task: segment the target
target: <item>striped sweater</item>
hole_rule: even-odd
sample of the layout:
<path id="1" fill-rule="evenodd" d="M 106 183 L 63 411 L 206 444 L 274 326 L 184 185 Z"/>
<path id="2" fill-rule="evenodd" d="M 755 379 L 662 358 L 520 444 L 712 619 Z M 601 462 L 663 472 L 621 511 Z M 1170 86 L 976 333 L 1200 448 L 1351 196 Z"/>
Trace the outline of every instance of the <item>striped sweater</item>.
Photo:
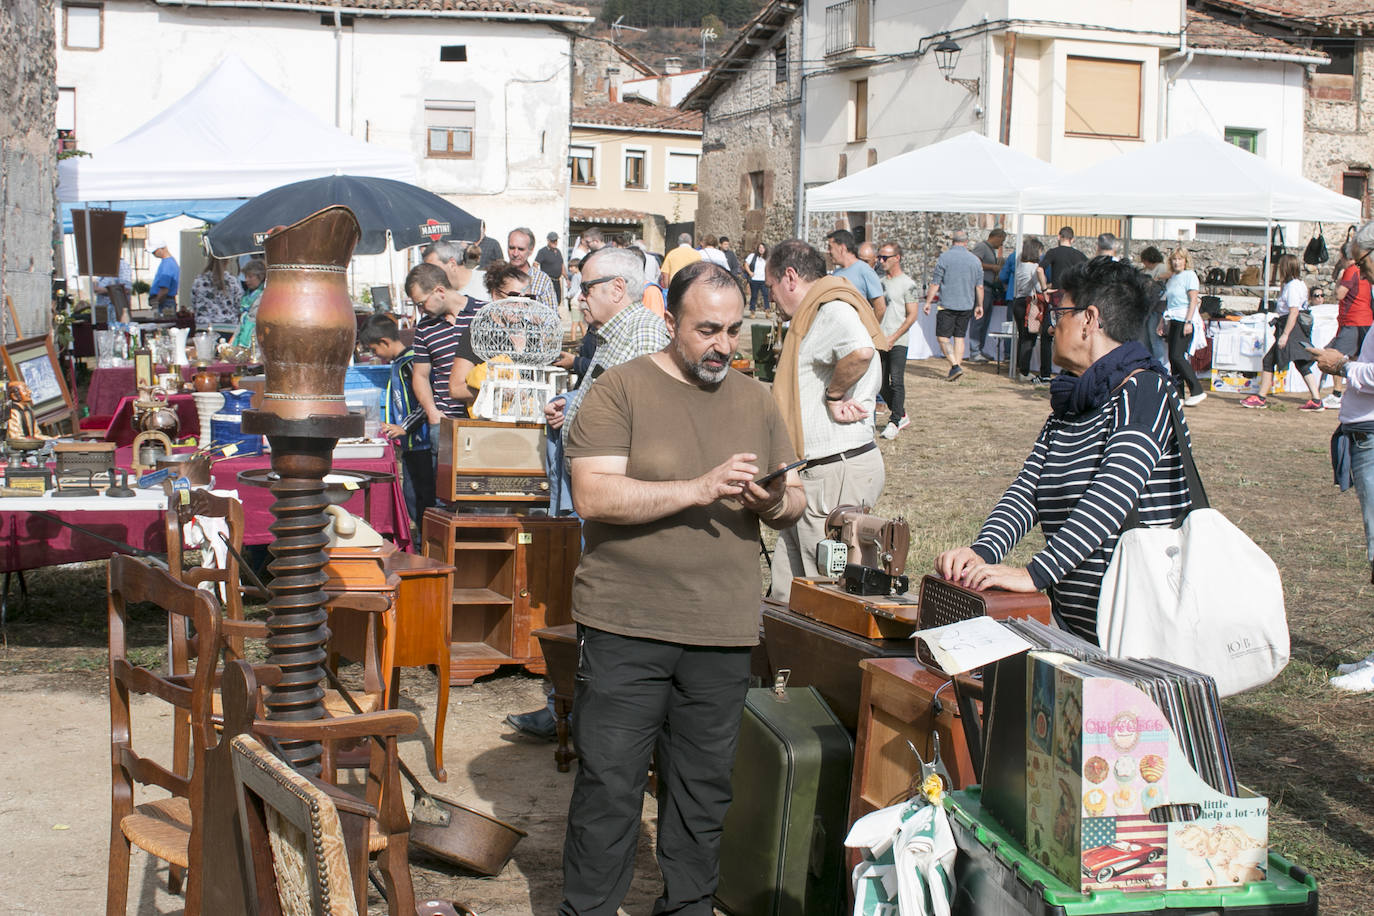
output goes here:
<path id="1" fill-rule="evenodd" d="M 1178 399 L 1162 376 L 1150 371 L 1136 373 L 1098 411 L 1071 419 L 1049 417 L 1023 467 L 984 524 L 972 549 L 988 563 L 998 563 L 1038 522 L 1048 545 L 1031 559 L 1027 568 L 1037 588 L 1047 590 L 1063 626 L 1095 643 L 1097 608 L 1102 580 L 1130 508 L 1138 502 L 1140 518 L 1150 527 L 1173 523 L 1190 505 L 1177 442 L 1173 434 L 1166 398 Z M 1184 435 L 1190 440 L 1185 420 Z"/>

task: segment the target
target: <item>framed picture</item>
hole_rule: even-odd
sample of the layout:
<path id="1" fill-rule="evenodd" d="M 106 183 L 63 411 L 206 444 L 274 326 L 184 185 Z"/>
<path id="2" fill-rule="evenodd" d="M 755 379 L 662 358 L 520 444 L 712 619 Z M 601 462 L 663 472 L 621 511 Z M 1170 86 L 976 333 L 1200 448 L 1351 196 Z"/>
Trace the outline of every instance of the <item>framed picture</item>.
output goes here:
<path id="1" fill-rule="evenodd" d="M 10 380 L 26 382 L 32 397 L 35 420 L 39 423 L 50 422 L 63 416 L 74 414 L 75 406 L 72 396 L 64 382 L 51 334 L 40 337 L 36 337 L 5 343 L 2 350 L 5 369 Z"/>

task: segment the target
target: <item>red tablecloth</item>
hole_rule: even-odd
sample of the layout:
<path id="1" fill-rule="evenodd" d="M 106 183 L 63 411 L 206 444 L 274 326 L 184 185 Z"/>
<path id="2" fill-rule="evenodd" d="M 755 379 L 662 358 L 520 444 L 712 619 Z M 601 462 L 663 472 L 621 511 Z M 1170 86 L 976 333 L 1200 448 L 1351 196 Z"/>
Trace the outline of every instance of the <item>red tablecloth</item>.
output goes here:
<path id="1" fill-rule="evenodd" d="M 344 505 L 349 511 L 368 521 L 380 534 L 391 537 L 402 550 L 411 550 L 410 525 L 394 451 L 386 451 L 381 458 L 335 460 L 334 469 L 392 474 L 392 482 L 372 486 L 371 518 L 364 517 L 365 496 L 361 490 L 353 495 Z M 212 473 L 216 490 L 236 490 L 245 512 L 245 544 L 269 544 L 273 538 L 268 528 L 274 520 L 270 510 L 274 498 L 269 489 L 240 482 L 237 475 L 243 471 L 270 467 L 270 454 L 220 460 L 213 465 Z M 126 447 L 116 451 L 116 461 L 119 466 L 128 468 L 133 449 Z"/>
<path id="2" fill-rule="evenodd" d="M 137 398 L 133 396 L 126 396 L 119 401 L 113 416 L 106 420 L 105 441 L 114 441 L 118 447 L 131 446 L 136 435 L 132 425 L 134 406 Z M 199 417 L 193 396 L 188 393 L 169 396 L 166 401 L 176 410 L 180 425 L 177 439 L 199 434 Z M 83 428 L 89 428 L 83 420 Z"/>
<path id="3" fill-rule="evenodd" d="M 118 548 L 30 511 L 5 511 L 5 500 L 0 500 L 0 573 L 110 557 Z M 165 551 L 164 512 L 156 509 L 137 509 L 120 507 L 120 511 L 81 511 L 62 508 L 63 499 L 53 498 L 47 511 L 63 520 L 137 548 L 157 552 Z M 400 549 L 411 550 L 409 520 L 393 451 L 380 458 L 336 460 L 335 469 L 377 472 L 394 475 L 391 483 L 372 486 L 371 517 L 367 519 L 379 533 L 391 537 Z M 240 483 L 236 478 L 241 470 L 270 467 L 270 455 L 227 459 L 214 464 L 215 488 L 237 490 L 245 511 L 245 544 L 269 544 L 273 538 L 270 532 L 272 495 L 269 489 Z M 360 489 L 344 506 L 364 518 L 364 494 Z M 115 452 L 118 467 L 129 467 L 132 448 L 122 447 Z"/>
<path id="4" fill-rule="evenodd" d="M 85 402 L 91 416 L 104 416 L 114 414 L 122 397 L 136 394 L 135 368 L 129 367 L 101 368 L 93 370 Z M 242 367 L 227 363 L 214 363 L 209 368 L 217 375 L 226 372 L 242 372 Z M 196 366 L 181 366 L 182 378 L 188 382 L 197 371 Z"/>
<path id="5" fill-rule="evenodd" d="M 37 513 L 26 511 L 0 511 L 0 572 L 7 572 L 107 558 L 121 549 L 82 532 L 75 531 Z M 165 552 L 164 512 L 159 510 L 79 511 L 53 509 L 51 514 L 101 535 L 148 551 Z"/>

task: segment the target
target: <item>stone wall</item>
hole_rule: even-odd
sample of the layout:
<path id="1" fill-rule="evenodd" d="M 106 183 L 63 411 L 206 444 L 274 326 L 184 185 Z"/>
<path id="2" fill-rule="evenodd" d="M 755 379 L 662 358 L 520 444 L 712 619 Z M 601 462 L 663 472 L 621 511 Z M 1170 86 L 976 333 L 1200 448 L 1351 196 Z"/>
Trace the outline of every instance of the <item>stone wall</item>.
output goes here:
<path id="1" fill-rule="evenodd" d="M 775 43 L 761 49 L 741 69 L 734 80 L 713 99 L 705 114 L 696 219 L 697 237 L 708 234 L 729 236 L 738 252 L 752 251 L 759 242 L 770 245 L 793 236 L 798 141 L 796 133 L 800 96 L 800 18 L 795 15 L 787 27 L 788 69 L 786 81 L 776 80 Z M 762 201 L 756 202 L 751 173 L 762 173 Z"/>
<path id="2" fill-rule="evenodd" d="M 985 238 L 994 221 L 989 217 L 975 214 L 873 211 L 866 214 L 865 237 L 878 245 L 894 240 L 903 247 L 903 267 L 908 274 L 919 281 L 927 280 L 940 253 L 949 246 L 952 233 L 958 228 L 968 231 L 972 240 Z M 1211 267 L 1245 269 L 1252 266 L 1262 270 L 1267 245 L 1192 240 L 1185 244 L 1201 279 Z M 809 214 L 806 239 L 823 252 L 825 235 L 837 228 L 852 228 L 843 213 L 824 212 Z M 1304 264 L 1304 279 L 1310 286 L 1321 283 L 1329 293 L 1333 290 L 1332 275 L 1338 248 L 1344 236 L 1343 231 L 1327 236 L 1331 261 L 1315 267 Z M 1150 246 L 1157 247 L 1166 257 L 1179 243 L 1175 240 L 1132 239 L 1129 257 L 1138 262 L 1140 252 Z M 1096 237 L 1078 237 L 1074 245 L 1090 257 L 1096 253 Z M 1301 259 L 1308 237 L 1289 239 L 1288 251 Z M 1246 295 L 1251 290 L 1222 287 L 1215 291 L 1222 295 Z M 1054 235 L 1037 235 L 1047 247 L 1058 242 Z M 1003 254 L 1011 254 L 1010 237 Z"/>
<path id="3" fill-rule="evenodd" d="M 47 332 L 54 231 L 56 74 L 53 0 L 27 0 L 0 4 L 0 86 L 5 87 L 6 102 L 0 106 L 0 293 L 13 299 L 25 337 Z"/>

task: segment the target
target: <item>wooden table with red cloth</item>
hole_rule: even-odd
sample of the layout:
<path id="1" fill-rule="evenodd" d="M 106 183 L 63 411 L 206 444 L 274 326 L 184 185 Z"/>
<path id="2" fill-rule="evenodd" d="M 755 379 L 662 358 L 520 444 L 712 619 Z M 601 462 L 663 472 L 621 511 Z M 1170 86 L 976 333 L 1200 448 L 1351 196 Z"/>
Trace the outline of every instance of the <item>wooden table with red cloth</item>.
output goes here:
<path id="1" fill-rule="evenodd" d="M 132 366 L 99 368 L 93 370 L 85 401 L 91 418 L 111 417 L 114 413 L 123 397 L 137 394 L 135 371 Z M 208 367 L 217 376 L 226 373 L 237 375 L 245 371 L 243 366 L 227 363 L 214 363 Z M 197 366 L 187 365 L 180 367 L 183 380 L 189 381 L 197 370 Z"/>
<path id="2" fill-rule="evenodd" d="M 106 558 L 119 551 L 118 547 L 38 515 L 29 506 L 37 500 L 26 499 L 10 508 L 0 499 L 0 573 Z M 141 495 L 137 502 L 98 497 L 114 505 L 107 511 L 83 511 L 61 498 L 45 498 L 43 511 L 109 538 L 143 550 L 165 552 L 163 504 Z M 391 475 L 391 481 L 371 485 L 371 518 L 364 516 L 365 493 L 361 488 L 343 506 L 369 522 L 379 533 L 392 539 L 401 550 L 412 550 L 408 518 L 394 452 L 388 449 L 380 458 L 335 460 L 333 469 Z M 269 527 L 274 519 L 269 510 L 274 500 L 270 489 L 238 482 L 239 472 L 270 467 L 270 454 L 225 459 L 215 463 L 212 472 L 217 490 L 236 490 L 245 510 L 245 545 L 268 544 L 273 540 Z M 131 447 L 116 450 L 116 465 L 128 469 L 132 456 Z"/>

